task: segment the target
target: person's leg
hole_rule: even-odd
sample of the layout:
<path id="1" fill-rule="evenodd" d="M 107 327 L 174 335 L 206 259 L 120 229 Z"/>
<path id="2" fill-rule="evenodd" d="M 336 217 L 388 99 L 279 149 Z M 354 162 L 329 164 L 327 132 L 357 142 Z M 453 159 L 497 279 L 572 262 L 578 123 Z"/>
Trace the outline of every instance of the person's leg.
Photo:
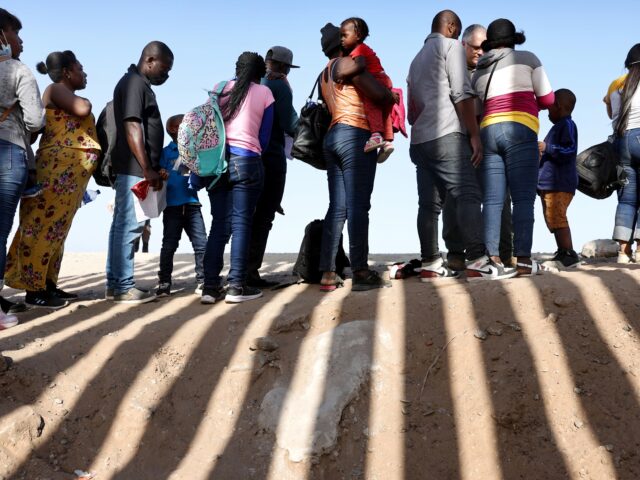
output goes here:
<path id="1" fill-rule="evenodd" d="M 446 196 L 442 212 L 443 228 L 442 235 L 447 251 L 447 260 L 448 266 L 454 270 L 464 270 L 464 263 L 465 259 L 464 244 L 460 227 L 458 226 L 456 217 L 457 213 L 456 203 L 452 196 Z"/>
<path id="2" fill-rule="evenodd" d="M 507 187 L 501 218 L 499 249 L 499 256 L 505 266 L 513 266 L 513 234 L 512 211 L 512 202 L 509 189 Z"/>
<path id="3" fill-rule="evenodd" d="M 247 280 L 250 284 L 254 283 L 257 287 L 262 282 L 259 273 L 263 260 L 269 235 L 276 213 L 280 207 L 285 189 L 286 171 L 286 158 L 278 158 L 274 155 L 268 155 L 263 158 L 265 168 L 264 187 L 257 204 L 253 219 L 249 256 L 247 264 Z"/>
<path id="4" fill-rule="evenodd" d="M 327 165 L 327 178 L 329 193 L 329 204 L 323 227 L 319 268 L 323 273 L 322 284 L 330 283 L 334 280 L 336 268 L 335 262 L 345 221 L 347 217 L 346 202 L 346 196 L 342 164 L 341 160 L 337 154 L 337 147 L 343 139 L 341 132 L 344 129 L 343 125 L 337 124 L 326 134 L 324 145 L 324 155 Z"/>
<path id="5" fill-rule="evenodd" d="M 206 228 L 204 222 L 201 211 L 201 206 L 197 205 L 185 205 L 185 211 L 184 222 L 183 226 L 190 240 L 194 252 L 195 272 L 197 285 L 204 284 L 204 272 L 203 261 L 206 250 L 207 240 Z"/>
<path id="6" fill-rule="evenodd" d="M 228 281 L 230 287 L 243 288 L 246 283 L 246 273 L 253 218 L 258 200 L 264 186 L 264 167 L 260 157 L 246 157 L 231 155 L 229 162 L 229 179 L 231 186 L 231 228 L 232 236 L 231 241 L 230 266 Z"/>
<path id="7" fill-rule="evenodd" d="M 215 187 L 208 191 L 212 220 L 203 261 L 204 273 L 204 289 L 217 289 L 222 287 L 222 279 L 220 273 L 223 268 L 223 259 L 225 247 L 229 240 L 231 233 L 230 187 L 226 179 L 221 179 Z"/>
<path id="8" fill-rule="evenodd" d="M 161 289 L 171 285 L 172 281 L 173 261 L 175 252 L 178 248 L 183 228 L 183 210 L 184 206 L 169 206 L 164 209 L 162 216 L 163 229 L 159 263 L 158 280 Z"/>
<path id="9" fill-rule="evenodd" d="M 440 257 L 438 242 L 438 218 L 442 208 L 442 202 L 435 182 L 433 173 L 430 171 L 431 161 L 428 144 L 430 142 L 419 144 L 412 144 L 410 147 L 410 157 L 416 168 L 416 173 L 419 208 L 418 206 L 417 227 L 421 253 L 421 261 L 424 263 L 432 262 Z"/>
<path id="10" fill-rule="evenodd" d="M 484 241 L 489 254 L 494 261 L 499 262 L 499 239 L 500 235 L 502 211 L 505 201 L 506 183 L 505 164 L 498 146 L 497 140 L 502 136 L 501 122 L 497 124 L 490 125 L 482 129 L 481 134 L 484 150 L 483 160 L 480 165 L 483 190 L 483 199 L 482 214 L 484 225 Z"/>
<path id="11" fill-rule="evenodd" d="M 625 135 L 627 142 L 627 146 L 629 153 L 630 161 L 630 165 L 635 174 L 636 184 L 636 196 L 635 203 L 636 207 L 634 220 L 634 231 L 632 240 L 635 240 L 640 246 L 640 222 L 638 221 L 640 218 L 640 128 L 635 128 L 637 129 L 628 130 Z"/>
<path id="12" fill-rule="evenodd" d="M 534 207 L 536 194 L 539 157 L 536 133 L 526 126 L 516 122 L 503 122 L 503 129 L 504 137 L 501 146 L 504 152 L 507 177 L 513 204 L 514 253 L 520 264 L 532 265 L 531 254 L 534 220 Z M 525 267 L 520 273 L 527 273 L 535 271 L 535 267 Z"/>
<path id="13" fill-rule="evenodd" d="M 110 237 L 107 269 L 111 278 L 111 286 L 116 296 L 127 292 L 135 287 L 134 274 L 134 256 L 133 245 L 134 241 L 142 232 L 144 221 L 138 222 L 136 218 L 134 202 L 134 196 L 131 191 L 131 187 L 140 181 L 140 177 L 122 174 L 116 176 L 115 186 L 115 204 Z"/>
<path id="14" fill-rule="evenodd" d="M 25 150 L 12 143 L 0 140 L 0 290 L 4 282 L 4 278 L 6 263 L 6 250 L 8 237 L 11 231 L 15 215 L 20 199 L 23 190 L 27 180 L 28 174 L 27 158 Z"/>
<path id="15" fill-rule="evenodd" d="M 150 218 L 145 221 L 141 237 L 142 241 L 142 253 L 148 253 L 149 249 L 149 244 L 151 232 Z"/>

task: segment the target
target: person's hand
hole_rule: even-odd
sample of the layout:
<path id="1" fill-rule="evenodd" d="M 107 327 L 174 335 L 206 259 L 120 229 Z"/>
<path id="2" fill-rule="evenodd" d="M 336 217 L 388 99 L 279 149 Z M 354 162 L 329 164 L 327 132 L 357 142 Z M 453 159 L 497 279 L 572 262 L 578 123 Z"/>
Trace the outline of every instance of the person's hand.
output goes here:
<path id="1" fill-rule="evenodd" d="M 543 141 L 539 141 L 538 143 L 538 147 L 540 155 L 544 154 L 544 153 L 546 150 L 546 143 Z"/>
<path id="2" fill-rule="evenodd" d="M 164 181 L 167 181 L 169 177 L 169 173 L 166 169 L 162 168 L 159 170 L 159 174 Z"/>
<path id="3" fill-rule="evenodd" d="M 146 169 L 143 171 L 144 179 L 148 181 L 150 186 L 152 187 L 154 191 L 158 191 L 162 188 L 163 180 L 159 173 L 152 169 Z"/>
<path id="4" fill-rule="evenodd" d="M 399 104 L 400 100 L 400 96 L 398 92 L 392 91 L 391 92 L 391 93 L 394 99 L 394 103 L 397 104 Z"/>
<path id="5" fill-rule="evenodd" d="M 473 167 L 478 167 L 483 159 L 483 149 L 480 137 L 479 135 L 475 135 L 470 137 L 470 141 L 472 150 L 472 155 L 471 160 Z"/>

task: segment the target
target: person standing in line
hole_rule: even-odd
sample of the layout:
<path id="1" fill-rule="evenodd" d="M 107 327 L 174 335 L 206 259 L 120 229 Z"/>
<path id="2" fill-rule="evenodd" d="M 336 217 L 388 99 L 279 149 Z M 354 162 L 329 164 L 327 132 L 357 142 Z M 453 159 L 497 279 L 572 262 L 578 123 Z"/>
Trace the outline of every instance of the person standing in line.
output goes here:
<path id="1" fill-rule="evenodd" d="M 411 128 L 410 158 L 416 166 L 419 201 L 417 225 L 420 240 L 422 265 L 420 273 L 421 280 L 427 282 L 460 275 L 445 266 L 438 247 L 438 219 L 444 199 L 448 196 L 457 204 L 456 219 L 458 225 L 465 225 L 462 230 L 467 261 L 465 271 L 467 279 L 503 279 L 515 276 L 516 272 L 488 258 L 482 236 L 483 229 L 480 205 L 480 193 L 474 169 L 482 160 L 482 148 L 474 107 L 475 96 L 466 67 L 466 59 L 463 45 L 457 40 L 461 31 L 461 23 L 457 14 L 450 10 L 443 10 L 433 18 L 431 31 L 411 65 L 408 77 L 408 117 Z"/>
<path id="2" fill-rule="evenodd" d="M 116 176 L 114 213 L 110 231 L 106 270 L 107 280 L 106 298 L 118 303 L 135 304 L 145 303 L 155 299 L 155 293 L 136 288 L 134 278 L 134 240 L 141 234 L 145 221 L 138 222 L 135 215 L 134 196 L 130 189 L 144 177 L 155 191 L 161 189 L 163 180 L 158 171 L 164 136 L 164 131 L 159 109 L 151 86 L 158 86 L 165 83 L 173 65 L 174 55 L 167 45 L 157 40 L 145 45 L 137 65 L 131 65 L 114 89 L 113 103 L 117 137 L 113 158 L 113 169 Z"/>
<path id="3" fill-rule="evenodd" d="M 227 175 L 216 183 L 208 192 L 211 205 L 212 222 L 204 259 L 204 270 L 205 278 L 201 303 L 212 304 L 223 299 L 228 303 L 239 303 L 256 299 L 263 295 L 261 289 L 247 285 L 247 266 L 253 219 L 258 201 L 264 186 L 264 167 L 261 155 L 270 140 L 274 113 L 274 98 L 269 87 L 259 84 L 266 73 L 265 61 L 255 52 L 243 52 L 236 62 L 235 79 L 227 82 L 218 100 L 224 120 L 227 148 L 228 170 Z M 227 279 L 228 287 L 225 291 L 220 274 L 224 263 L 223 258 L 225 247 L 231 237 L 230 267 Z M 219 90 L 217 84 L 213 90 Z"/>
<path id="4" fill-rule="evenodd" d="M 204 279 L 204 268 L 203 263 L 207 240 L 207 234 L 197 191 L 189 187 L 189 176 L 183 175 L 179 166 L 175 167 L 179 157 L 177 142 L 178 130 L 184 115 L 174 115 L 167 120 L 166 130 L 172 141 L 163 149 L 160 161 L 161 173 L 167 180 L 167 207 L 162 211 L 163 229 L 162 246 L 160 251 L 159 284 L 155 294 L 159 297 L 169 296 L 171 291 L 174 254 L 178 247 L 183 230 L 185 231 L 193 247 L 195 264 L 196 284 L 195 295 L 202 295 Z"/>
<path id="5" fill-rule="evenodd" d="M 31 306 L 58 309 L 68 305 L 68 301 L 77 298 L 77 294 L 61 290 L 57 285 L 64 249 L 64 244 L 92 174 L 96 167 L 101 149 L 98 139 L 90 101 L 77 95 L 76 91 L 86 88 L 87 78 L 82 65 L 70 50 L 48 54 L 46 61 L 38 64 L 38 71 L 49 76 L 54 83 L 47 87 L 43 95 L 43 102 L 46 108 L 46 124 L 36 156 L 36 181 L 42 188 L 42 193 L 34 197 L 22 199 L 20 209 L 20 224 L 12 243 L 7 260 L 6 281 L 11 287 L 26 290 L 25 303 Z"/>
<path id="6" fill-rule="evenodd" d="M 268 146 L 262 155 L 264 167 L 264 187 L 257 204 L 256 210 L 254 214 L 247 266 L 247 285 L 259 288 L 266 288 L 278 284 L 260 277 L 259 270 L 262 264 L 267 244 L 269 233 L 272 227 L 276 212 L 284 213 L 281 207 L 285 186 L 287 167 L 287 161 L 285 151 L 285 134 L 294 138 L 298 123 L 298 116 L 293 106 L 292 90 L 288 81 L 288 75 L 291 69 L 300 67 L 293 65 L 293 53 L 287 47 L 275 46 L 268 50 L 265 58 L 266 68 L 266 75 L 261 79 L 261 84 L 267 86 L 271 91 L 275 100 L 273 124 Z"/>
<path id="7" fill-rule="evenodd" d="M 0 230 L 0 291 L 4 284 L 7 240 L 12 228 L 16 210 L 27 181 L 28 173 L 28 154 L 31 134 L 41 131 L 45 123 L 45 111 L 35 77 L 29 69 L 18 59 L 23 49 L 23 42 L 19 35 L 22 25 L 19 19 L 5 9 L 0 8 Z M 17 311 L 16 304 L 0 297 L 2 309 L 0 313 L 0 330 L 10 328 L 18 324 L 18 318 L 9 312 Z"/>
<path id="8" fill-rule="evenodd" d="M 507 19 L 499 19 L 492 22 L 487 29 L 487 40 L 481 45 L 485 53 L 478 62 L 478 67 L 472 78 L 472 85 L 484 105 L 480 127 L 485 159 L 481 167 L 483 190 L 483 217 L 485 224 L 485 241 L 490 255 L 495 262 L 500 262 L 499 245 L 502 212 L 508 187 L 513 203 L 514 254 L 517 258 L 517 275 L 533 275 L 541 272 L 540 265 L 531 258 L 534 220 L 534 207 L 538 177 L 539 155 L 538 147 L 539 111 L 554 104 L 554 94 L 543 66 L 539 59 L 531 52 L 515 50 L 515 46 L 523 44 L 526 39 L 522 32 L 517 32 L 513 23 Z"/>
<path id="9" fill-rule="evenodd" d="M 456 223 L 456 213 L 455 204 L 450 197 L 444 201 L 443 214 L 443 230 L 442 234 L 447 250 L 447 266 L 455 271 L 462 271 L 465 267 L 465 262 L 463 237 Z M 477 63 L 483 52 L 481 45 L 486 39 L 486 28 L 478 24 L 472 24 L 465 29 L 462 35 L 462 45 L 464 46 L 467 64 L 467 70 L 470 76 L 476 71 Z M 511 198 L 507 191 L 507 196 L 503 210 L 502 217 L 499 251 L 502 262 L 506 267 L 512 267 L 513 241 L 513 233 L 511 215 Z M 476 169 L 478 178 L 480 170 Z"/>

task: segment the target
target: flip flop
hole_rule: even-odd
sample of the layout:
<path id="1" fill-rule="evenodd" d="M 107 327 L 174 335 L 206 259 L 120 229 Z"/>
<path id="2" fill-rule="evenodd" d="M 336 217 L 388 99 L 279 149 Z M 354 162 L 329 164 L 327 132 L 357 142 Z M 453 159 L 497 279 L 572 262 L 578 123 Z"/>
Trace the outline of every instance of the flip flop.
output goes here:
<path id="1" fill-rule="evenodd" d="M 344 280 L 340 277 L 336 275 L 334 282 L 335 283 L 323 285 L 320 286 L 320 291 L 325 292 L 330 292 L 334 291 L 338 288 L 340 288 L 344 286 Z"/>

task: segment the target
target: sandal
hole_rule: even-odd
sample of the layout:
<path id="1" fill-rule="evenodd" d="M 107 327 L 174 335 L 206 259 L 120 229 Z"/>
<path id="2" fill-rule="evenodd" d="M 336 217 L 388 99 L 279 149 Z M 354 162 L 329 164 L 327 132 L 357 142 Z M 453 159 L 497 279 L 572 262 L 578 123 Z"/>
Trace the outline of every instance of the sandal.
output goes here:
<path id="1" fill-rule="evenodd" d="M 340 288 L 344 286 L 344 281 L 340 276 L 336 275 L 332 283 L 326 284 L 321 284 L 320 289 L 320 291 L 325 292 L 330 292 L 334 291 L 338 288 Z"/>
<path id="2" fill-rule="evenodd" d="M 543 268 L 541 264 L 534 260 L 531 260 L 531 264 L 520 262 L 516 263 L 517 272 L 517 276 L 531 276 L 535 275 L 542 274 Z"/>

